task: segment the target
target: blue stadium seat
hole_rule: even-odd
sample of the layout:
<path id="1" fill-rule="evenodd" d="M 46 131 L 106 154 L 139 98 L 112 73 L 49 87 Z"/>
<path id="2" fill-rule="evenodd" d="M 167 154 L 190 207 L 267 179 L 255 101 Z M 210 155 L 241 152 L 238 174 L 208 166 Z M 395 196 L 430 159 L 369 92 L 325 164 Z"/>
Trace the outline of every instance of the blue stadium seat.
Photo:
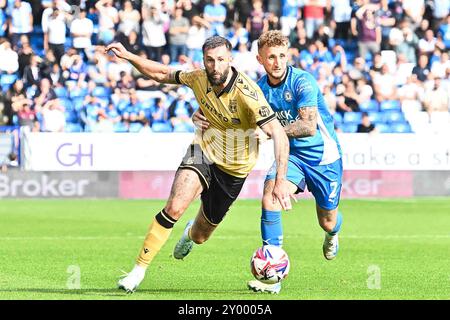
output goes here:
<path id="1" fill-rule="evenodd" d="M 376 129 L 379 131 L 377 132 L 384 133 L 392 133 L 391 129 L 389 125 L 384 123 L 379 123 L 377 124 L 376 125 Z"/>
<path id="2" fill-rule="evenodd" d="M 413 132 L 409 124 L 410 123 L 394 123 L 390 125 L 392 133 L 411 133 Z"/>
<path id="3" fill-rule="evenodd" d="M 404 114 L 400 111 L 386 111 L 384 112 L 383 113 L 384 119 L 386 123 L 391 123 L 389 124 L 396 123 L 405 123 L 406 121 Z"/>
<path id="4" fill-rule="evenodd" d="M 67 123 L 65 127 L 65 132 L 83 132 L 82 126 L 80 124 L 76 123 Z"/>
<path id="5" fill-rule="evenodd" d="M 72 98 L 72 102 L 73 108 L 74 110 L 79 111 L 83 108 L 84 98 L 85 97 L 77 97 L 73 99 Z"/>
<path id="6" fill-rule="evenodd" d="M 344 124 L 359 124 L 361 121 L 362 116 L 361 112 L 346 112 L 345 114 L 344 112 L 344 116 L 343 120 Z"/>
<path id="7" fill-rule="evenodd" d="M 73 104 L 71 100 L 66 98 L 59 98 L 59 100 L 62 106 L 64 106 L 64 107 L 66 111 L 68 110 L 70 111 L 74 109 L 73 106 Z"/>
<path id="8" fill-rule="evenodd" d="M 336 125 L 341 125 L 343 121 L 343 118 L 341 114 L 336 112 L 336 113 L 333 114 L 333 118 Z"/>
<path id="9" fill-rule="evenodd" d="M 73 88 L 70 92 L 69 94 L 71 99 L 82 97 L 84 98 L 85 97 L 87 93 L 87 89 L 83 88 Z"/>
<path id="10" fill-rule="evenodd" d="M 379 110 L 379 104 L 376 100 L 372 99 L 364 102 L 360 104 L 359 105 L 360 110 L 364 112 L 375 112 Z"/>
<path id="11" fill-rule="evenodd" d="M 162 123 L 158 122 L 160 123 L 153 123 L 151 129 L 155 132 L 172 132 L 172 126 L 168 123 Z"/>
<path id="12" fill-rule="evenodd" d="M 105 87 L 99 87 L 101 86 L 94 88 L 92 92 L 92 95 L 98 97 L 109 97 L 111 93 L 110 89 Z"/>
<path id="13" fill-rule="evenodd" d="M 121 122 L 118 122 L 114 124 L 114 131 L 117 132 L 121 133 L 128 132 L 128 127 L 125 123 Z"/>
<path id="14" fill-rule="evenodd" d="M 6 92 L 17 79 L 18 78 L 16 74 L 4 74 L 0 75 L 0 83 L 2 91 Z"/>
<path id="15" fill-rule="evenodd" d="M 385 117 L 384 119 L 383 113 L 377 112 L 370 112 L 368 113 L 370 121 L 374 124 L 384 123 L 385 121 Z"/>
<path id="16" fill-rule="evenodd" d="M 68 98 L 68 92 L 66 87 L 55 87 L 54 90 L 55 93 L 58 98 Z"/>
<path id="17" fill-rule="evenodd" d="M 355 133 L 357 129 L 357 124 L 345 123 L 340 127 L 344 133 Z"/>
<path id="18" fill-rule="evenodd" d="M 131 123 L 129 127 L 129 132 L 135 132 L 135 133 L 140 131 L 142 129 L 143 125 L 140 123 Z"/>
<path id="19" fill-rule="evenodd" d="M 182 123 L 175 125 L 173 129 L 173 132 L 194 132 L 194 127 L 189 125 L 185 123 Z"/>
<path id="20" fill-rule="evenodd" d="M 69 123 L 78 123 L 79 121 L 78 115 L 76 111 L 72 110 L 66 110 L 65 113 L 66 122 Z"/>
<path id="21" fill-rule="evenodd" d="M 392 110 L 399 111 L 401 110 L 401 106 L 400 101 L 396 100 L 389 100 L 381 102 L 380 107 L 380 111 L 385 111 Z"/>

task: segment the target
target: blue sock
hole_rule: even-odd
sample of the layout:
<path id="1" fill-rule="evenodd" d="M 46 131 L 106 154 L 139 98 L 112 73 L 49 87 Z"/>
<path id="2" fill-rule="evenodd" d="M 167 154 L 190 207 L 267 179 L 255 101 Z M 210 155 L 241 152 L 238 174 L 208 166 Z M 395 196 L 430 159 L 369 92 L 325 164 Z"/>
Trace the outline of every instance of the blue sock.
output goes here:
<path id="1" fill-rule="evenodd" d="M 333 235 L 334 235 L 339 232 L 340 228 L 341 228 L 342 222 L 343 220 L 342 215 L 340 211 L 339 210 L 337 216 L 336 220 L 336 224 L 333 230 L 328 234 Z"/>
<path id="2" fill-rule="evenodd" d="M 263 208 L 262 210 L 261 223 L 261 232 L 263 243 L 263 245 L 269 245 L 282 246 L 283 240 L 283 235 L 281 217 L 281 211 L 270 211 Z"/>

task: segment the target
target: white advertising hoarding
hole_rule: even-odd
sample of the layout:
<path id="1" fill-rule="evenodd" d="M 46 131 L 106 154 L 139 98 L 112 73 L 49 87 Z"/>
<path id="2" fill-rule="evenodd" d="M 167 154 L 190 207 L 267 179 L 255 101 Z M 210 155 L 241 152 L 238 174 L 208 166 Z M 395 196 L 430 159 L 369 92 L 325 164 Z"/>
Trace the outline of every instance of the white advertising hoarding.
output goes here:
<path id="1" fill-rule="evenodd" d="M 176 170 L 189 145 L 193 140 L 193 134 L 187 133 L 115 133 L 111 134 L 101 133 L 27 133 L 23 140 L 22 156 L 25 170 L 40 171 L 150 171 Z M 344 168 L 348 170 L 450 170 L 450 138 L 444 135 L 388 134 L 340 134 L 339 138 L 343 153 Z M 273 147 L 271 142 L 266 142 L 260 146 L 260 157 L 254 170 L 267 170 L 273 161 Z"/>

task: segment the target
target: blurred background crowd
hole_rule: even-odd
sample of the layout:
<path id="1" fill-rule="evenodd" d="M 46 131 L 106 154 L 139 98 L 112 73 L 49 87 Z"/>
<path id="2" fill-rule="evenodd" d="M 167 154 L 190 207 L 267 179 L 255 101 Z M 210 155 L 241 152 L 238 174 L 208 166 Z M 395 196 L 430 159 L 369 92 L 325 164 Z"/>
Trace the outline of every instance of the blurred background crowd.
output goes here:
<path id="1" fill-rule="evenodd" d="M 437 132 L 449 129 L 450 111 L 450 18 L 449 14 L 450 0 L 238 0 L 125 0 L 75 1 L 53 0 L 42 1 L 0 0 L 0 126 L 23 126 L 33 131 L 66 132 L 193 132 L 191 116 L 198 106 L 191 91 L 185 87 L 159 84 L 143 76 L 129 64 L 104 51 L 105 45 L 118 40 L 131 52 L 183 70 L 202 67 L 202 43 L 210 35 L 220 35 L 229 39 L 233 46 L 234 66 L 256 80 L 265 72 L 256 60 L 257 49 L 256 40 L 265 30 L 280 29 L 290 39 L 289 64 L 306 70 L 315 76 L 334 117 L 336 130 L 343 132 Z"/>

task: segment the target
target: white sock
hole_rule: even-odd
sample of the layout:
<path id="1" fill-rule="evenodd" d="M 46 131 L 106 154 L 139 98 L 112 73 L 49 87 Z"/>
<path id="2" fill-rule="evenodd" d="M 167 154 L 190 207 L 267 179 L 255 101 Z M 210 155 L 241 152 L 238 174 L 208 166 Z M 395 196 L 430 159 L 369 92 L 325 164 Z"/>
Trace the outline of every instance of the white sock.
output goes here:
<path id="1" fill-rule="evenodd" d="M 143 277 L 144 275 L 145 277 L 146 267 L 140 266 L 136 264 L 133 269 L 130 273 L 133 273 Z"/>

